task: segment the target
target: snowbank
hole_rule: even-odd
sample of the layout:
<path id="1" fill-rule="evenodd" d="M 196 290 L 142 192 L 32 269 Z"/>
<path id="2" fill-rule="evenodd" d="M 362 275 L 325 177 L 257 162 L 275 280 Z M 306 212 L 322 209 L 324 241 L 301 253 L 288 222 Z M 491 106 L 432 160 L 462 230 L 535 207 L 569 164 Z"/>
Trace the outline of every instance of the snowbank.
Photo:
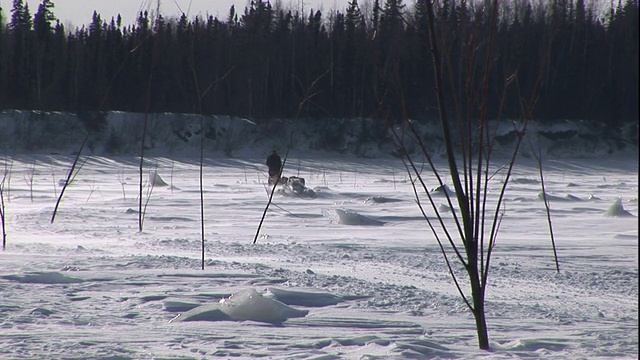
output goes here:
<path id="1" fill-rule="evenodd" d="M 300 310 L 290 307 L 279 301 L 265 297 L 254 289 L 249 288 L 233 294 L 229 298 L 223 299 L 215 304 L 208 304 L 196 307 L 177 317 L 175 321 L 218 321 L 223 320 L 252 321 L 279 324 L 290 318 L 303 317 L 308 314 L 308 310 Z"/>
<path id="2" fill-rule="evenodd" d="M 15 153 L 36 152 L 69 154 L 77 151 L 86 135 L 90 133 L 85 152 L 97 155 L 139 155 L 144 125 L 146 119 L 145 151 L 146 155 L 171 154 L 199 154 L 202 133 L 207 154 L 218 153 L 228 156 L 238 156 L 241 152 L 262 155 L 267 150 L 286 147 L 292 134 L 292 148 L 301 151 L 317 151 L 352 155 L 368 158 L 378 158 L 395 152 L 389 127 L 385 122 L 368 119 L 324 119 L 274 120 L 258 123 L 245 119 L 227 116 L 202 116 L 191 114 L 148 114 L 117 112 L 74 114 L 68 113 L 8 110 L 0 113 L 0 147 L 2 151 Z M 542 149 L 543 153 L 555 157 L 591 156 L 618 153 L 638 153 L 638 123 L 630 123 L 621 128 L 615 129 L 608 128 L 602 124 L 583 121 L 558 121 L 549 125 L 532 123 L 527 134 L 529 138 L 521 150 L 522 156 L 532 156 L 532 150 Z M 415 125 L 426 146 L 436 154 L 444 154 L 441 135 L 436 121 L 427 123 L 415 121 Z M 493 124 L 496 132 L 496 149 L 510 150 L 517 138 L 516 122 L 505 121 Z M 416 151 L 414 144 L 406 144 L 410 150 Z"/>

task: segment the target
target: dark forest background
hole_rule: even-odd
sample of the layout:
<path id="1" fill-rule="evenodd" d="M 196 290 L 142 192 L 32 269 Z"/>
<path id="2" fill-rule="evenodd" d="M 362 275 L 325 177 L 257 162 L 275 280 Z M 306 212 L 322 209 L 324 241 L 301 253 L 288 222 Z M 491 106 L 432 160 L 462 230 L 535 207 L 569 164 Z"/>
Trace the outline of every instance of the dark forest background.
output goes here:
<path id="1" fill-rule="evenodd" d="M 119 18 L 105 19 L 95 12 L 89 25 L 67 30 L 56 18 L 53 0 L 43 0 L 33 14 L 22 0 L 13 0 L 12 9 L 0 10 L 0 109 L 21 109 L 75 112 L 105 111 L 202 113 L 238 116 L 256 119 L 307 117 L 336 118 L 402 118 L 427 119 L 437 117 L 432 61 L 428 46 L 424 0 L 406 5 L 402 0 L 372 0 L 363 4 L 350 0 L 344 10 L 298 12 L 257 0 L 241 11 L 232 7 L 226 19 L 194 17 L 165 18 L 153 11 L 140 13 L 136 23 L 124 26 Z M 638 119 L 638 1 L 612 1 L 605 10 L 588 7 L 584 0 L 564 0 L 540 1 L 514 0 L 500 1 L 499 18 L 491 55 L 494 60 L 489 95 L 489 116 L 521 117 L 518 97 L 509 97 L 501 105 L 503 82 L 515 74 L 525 97 L 539 78 L 542 85 L 534 116 L 538 120 L 578 119 L 603 121 L 611 126 Z M 469 76 L 468 67 L 482 66 L 487 54 L 469 52 L 467 39 L 471 33 L 477 44 L 488 38 L 490 16 L 486 2 L 441 1 L 435 19 L 441 45 L 445 49 L 450 89 L 464 95 L 463 76 Z"/>

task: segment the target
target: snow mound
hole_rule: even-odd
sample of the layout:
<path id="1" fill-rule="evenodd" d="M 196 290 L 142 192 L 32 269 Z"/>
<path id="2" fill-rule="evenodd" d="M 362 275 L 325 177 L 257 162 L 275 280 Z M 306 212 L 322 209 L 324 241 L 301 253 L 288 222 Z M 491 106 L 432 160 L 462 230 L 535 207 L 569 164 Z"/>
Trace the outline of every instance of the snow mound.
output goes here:
<path id="1" fill-rule="evenodd" d="M 385 224 L 378 220 L 372 219 L 366 216 L 360 214 L 356 212 L 347 211 L 347 210 L 336 209 L 335 212 L 338 218 L 337 221 L 339 224 L 348 225 L 353 225 L 376 226 L 381 226 Z"/>
<path id="2" fill-rule="evenodd" d="M 550 193 L 543 194 L 543 192 L 539 192 L 537 196 L 539 200 L 543 200 L 544 202 L 545 196 L 547 201 L 566 202 L 574 202 L 583 201 L 583 199 L 571 194 L 567 194 L 563 196 L 548 194 Z"/>
<path id="3" fill-rule="evenodd" d="M 610 217 L 633 217 L 635 216 L 631 213 L 624 209 L 621 198 L 617 198 L 615 202 L 609 207 L 605 213 L 605 216 Z"/>
<path id="4" fill-rule="evenodd" d="M 555 340 L 551 339 L 548 340 L 544 339 L 517 339 L 510 342 L 502 344 L 497 342 L 491 341 L 491 348 L 500 351 L 507 351 L 515 353 L 519 352 L 523 354 L 528 353 L 543 353 L 551 351 L 557 351 L 557 352 L 565 350 L 569 345 L 562 339 Z"/>
<path id="5" fill-rule="evenodd" d="M 149 184 L 154 187 L 164 187 L 168 186 L 168 182 L 167 184 L 158 173 L 154 171 L 151 171 L 149 175 Z"/>
<path id="6" fill-rule="evenodd" d="M 199 306 L 180 315 L 173 320 L 178 321 L 252 321 L 279 324 L 290 318 L 304 317 L 308 314 L 308 310 L 300 310 L 290 307 L 279 301 L 265 297 L 254 289 L 250 288 L 233 294 L 229 297 L 221 300 L 216 304 L 210 304 Z"/>
<path id="7" fill-rule="evenodd" d="M 439 194 L 451 196 L 455 196 L 455 191 L 452 190 L 445 184 L 442 185 L 437 187 L 432 190 L 431 191 L 432 194 Z"/>

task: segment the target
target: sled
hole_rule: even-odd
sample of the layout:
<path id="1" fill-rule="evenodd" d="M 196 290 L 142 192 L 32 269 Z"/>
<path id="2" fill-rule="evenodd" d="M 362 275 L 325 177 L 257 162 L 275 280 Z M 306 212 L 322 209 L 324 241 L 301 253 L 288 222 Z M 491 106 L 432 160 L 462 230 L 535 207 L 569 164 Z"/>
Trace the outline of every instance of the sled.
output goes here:
<path id="1" fill-rule="evenodd" d="M 304 178 L 295 176 L 288 177 L 282 176 L 278 179 L 277 176 L 269 177 L 268 184 L 272 186 L 277 182 L 277 186 L 283 191 L 306 197 L 315 197 L 315 193 L 313 190 L 306 187 Z"/>

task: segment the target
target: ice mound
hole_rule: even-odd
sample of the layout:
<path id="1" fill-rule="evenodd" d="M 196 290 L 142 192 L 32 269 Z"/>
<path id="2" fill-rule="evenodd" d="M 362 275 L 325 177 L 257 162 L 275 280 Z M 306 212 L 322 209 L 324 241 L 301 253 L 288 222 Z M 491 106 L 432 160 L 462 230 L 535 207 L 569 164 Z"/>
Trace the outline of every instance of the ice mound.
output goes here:
<path id="1" fill-rule="evenodd" d="M 151 171 L 149 175 L 149 183 L 151 186 L 158 187 L 164 187 L 168 186 L 168 185 L 157 172 L 153 171 Z"/>
<path id="2" fill-rule="evenodd" d="M 336 209 L 335 212 L 338 217 L 338 223 L 345 225 L 353 225 L 376 226 L 381 226 L 385 224 L 380 221 L 367 217 L 358 213 L 344 210 Z"/>
<path id="3" fill-rule="evenodd" d="M 0 276 L 2 278 L 19 282 L 24 283 L 52 284 L 60 284 L 79 283 L 84 281 L 81 279 L 75 278 L 64 275 L 58 272 L 36 272 L 31 274 L 21 275 L 10 275 Z"/>
<path id="4" fill-rule="evenodd" d="M 308 314 L 308 310 L 300 310 L 290 307 L 279 301 L 267 298 L 260 294 L 255 289 L 249 288 L 233 294 L 229 298 L 223 299 L 218 303 L 199 306 L 180 315 L 173 320 L 178 321 L 252 321 L 279 324 L 290 318 L 304 317 Z"/>
<path id="5" fill-rule="evenodd" d="M 609 207 L 605 213 L 605 216 L 612 217 L 634 217 L 634 215 L 624 209 L 621 198 L 617 198 L 615 202 Z"/>

